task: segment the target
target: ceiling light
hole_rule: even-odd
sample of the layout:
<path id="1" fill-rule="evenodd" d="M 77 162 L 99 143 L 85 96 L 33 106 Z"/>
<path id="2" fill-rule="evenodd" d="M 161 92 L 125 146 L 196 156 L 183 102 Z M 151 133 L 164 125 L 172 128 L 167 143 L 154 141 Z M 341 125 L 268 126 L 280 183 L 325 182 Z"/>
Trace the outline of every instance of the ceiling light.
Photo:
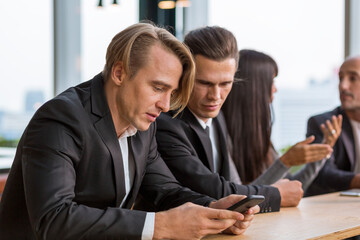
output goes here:
<path id="1" fill-rule="evenodd" d="M 161 9 L 171 9 L 175 8 L 176 4 L 175 1 L 161 1 L 158 3 L 158 7 Z"/>

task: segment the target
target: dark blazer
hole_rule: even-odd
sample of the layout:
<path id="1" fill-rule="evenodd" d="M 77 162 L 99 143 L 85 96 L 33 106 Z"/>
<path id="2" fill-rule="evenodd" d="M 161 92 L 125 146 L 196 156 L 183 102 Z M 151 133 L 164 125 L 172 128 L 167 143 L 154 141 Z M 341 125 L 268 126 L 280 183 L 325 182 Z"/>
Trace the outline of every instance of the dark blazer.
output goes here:
<path id="1" fill-rule="evenodd" d="M 158 149 L 167 165 L 179 182 L 183 185 L 197 192 L 202 193 L 217 199 L 233 194 L 241 194 L 245 195 L 260 194 L 266 196 L 266 201 L 260 205 L 262 212 L 279 211 L 281 199 L 278 189 L 270 186 L 250 185 L 242 185 L 229 182 L 229 160 L 227 148 L 227 130 L 224 118 L 221 112 L 213 121 L 218 130 L 220 150 L 219 154 L 222 161 L 220 174 L 214 172 L 210 139 L 195 117 L 187 107 L 186 109 L 175 118 L 173 118 L 172 113 L 162 113 L 157 120 L 158 126 L 156 134 L 156 138 L 158 142 Z"/>
<path id="2" fill-rule="evenodd" d="M 333 110 L 322 114 L 311 117 L 308 121 L 307 132 L 306 136 L 314 135 L 317 143 L 323 141 L 323 136 L 320 125 L 329 119 L 330 120 L 332 116 L 341 114 L 343 117 L 342 132 L 333 148 L 333 153 L 330 159 L 326 163 L 306 192 L 306 196 L 321 194 L 348 189 L 352 180 L 355 175 L 353 171 L 355 166 L 355 154 L 354 139 L 351 125 L 349 119 L 344 111 L 341 107 L 338 107 Z"/>
<path id="3" fill-rule="evenodd" d="M 98 74 L 94 79 L 69 89 L 44 105 L 37 111 L 27 127 L 18 146 L 16 156 L 7 181 L 0 205 L 0 236 L 2 240 L 11 239 L 141 239 L 146 212 L 130 210 L 135 198 L 139 192 L 155 205 L 158 210 L 168 209 L 189 201 L 207 206 L 213 199 L 193 192 L 180 186 L 166 166 L 157 151 L 155 136 L 155 124 L 151 125 L 147 131 L 137 132 L 135 136 L 128 138 L 129 153 L 134 159 L 136 172 L 132 189 L 123 207 L 119 207 L 125 195 L 122 156 L 114 125 L 104 92 L 102 75 Z"/>

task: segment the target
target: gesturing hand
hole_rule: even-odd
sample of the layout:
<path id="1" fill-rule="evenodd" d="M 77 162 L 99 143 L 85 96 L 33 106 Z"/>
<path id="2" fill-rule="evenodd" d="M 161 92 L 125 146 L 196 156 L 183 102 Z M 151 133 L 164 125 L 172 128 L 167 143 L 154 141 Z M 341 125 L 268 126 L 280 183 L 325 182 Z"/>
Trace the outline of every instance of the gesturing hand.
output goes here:
<path id="1" fill-rule="evenodd" d="M 343 118 L 342 115 L 337 115 L 339 116 L 332 116 L 332 121 L 328 120 L 324 123 L 320 125 L 323 133 L 324 134 L 323 143 L 328 144 L 332 147 L 334 146 L 337 140 L 341 133 L 342 129 L 342 122 Z M 325 125 L 326 123 L 326 127 Z"/>
<path id="2" fill-rule="evenodd" d="M 296 166 L 294 165 L 299 165 L 311 162 L 318 161 L 329 156 L 332 153 L 333 149 L 327 144 L 309 144 L 315 140 L 315 136 L 311 136 L 300 142 L 291 147 L 280 159 L 287 167 Z"/>

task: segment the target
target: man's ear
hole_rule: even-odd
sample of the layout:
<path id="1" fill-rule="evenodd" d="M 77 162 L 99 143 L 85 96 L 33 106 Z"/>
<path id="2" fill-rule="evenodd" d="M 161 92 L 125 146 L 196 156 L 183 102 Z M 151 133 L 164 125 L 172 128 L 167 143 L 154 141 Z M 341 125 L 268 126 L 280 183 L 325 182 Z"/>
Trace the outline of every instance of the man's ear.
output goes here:
<path id="1" fill-rule="evenodd" d="M 123 82 L 126 76 L 126 74 L 123 63 L 122 61 L 118 61 L 113 65 L 111 73 L 111 79 L 115 85 L 120 86 Z"/>

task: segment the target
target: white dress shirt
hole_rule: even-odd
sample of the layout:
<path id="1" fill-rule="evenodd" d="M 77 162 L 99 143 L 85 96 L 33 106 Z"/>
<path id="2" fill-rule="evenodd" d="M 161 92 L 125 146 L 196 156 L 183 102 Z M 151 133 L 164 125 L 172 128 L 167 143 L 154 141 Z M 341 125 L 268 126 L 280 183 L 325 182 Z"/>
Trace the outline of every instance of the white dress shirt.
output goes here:
<path id="1" fill-rule="evenodd" d="M 130 126 L 118 139 L 122 155 L 123 163 L 125 185 L 125 189 L 126 193 L 120 205 L 122 207 L 126 200 L 131 190 L 134 181 L 135 173 L 135 164 L 133 159 L 129 157 L 128 138 L 136 134 L 137 130 L 134 126 Z M 155 213 L 149 211 L 146 215 L 144 226 L 142 234 L 142 240 L 150 240 L 153 238 L 155 221 Z"/>

